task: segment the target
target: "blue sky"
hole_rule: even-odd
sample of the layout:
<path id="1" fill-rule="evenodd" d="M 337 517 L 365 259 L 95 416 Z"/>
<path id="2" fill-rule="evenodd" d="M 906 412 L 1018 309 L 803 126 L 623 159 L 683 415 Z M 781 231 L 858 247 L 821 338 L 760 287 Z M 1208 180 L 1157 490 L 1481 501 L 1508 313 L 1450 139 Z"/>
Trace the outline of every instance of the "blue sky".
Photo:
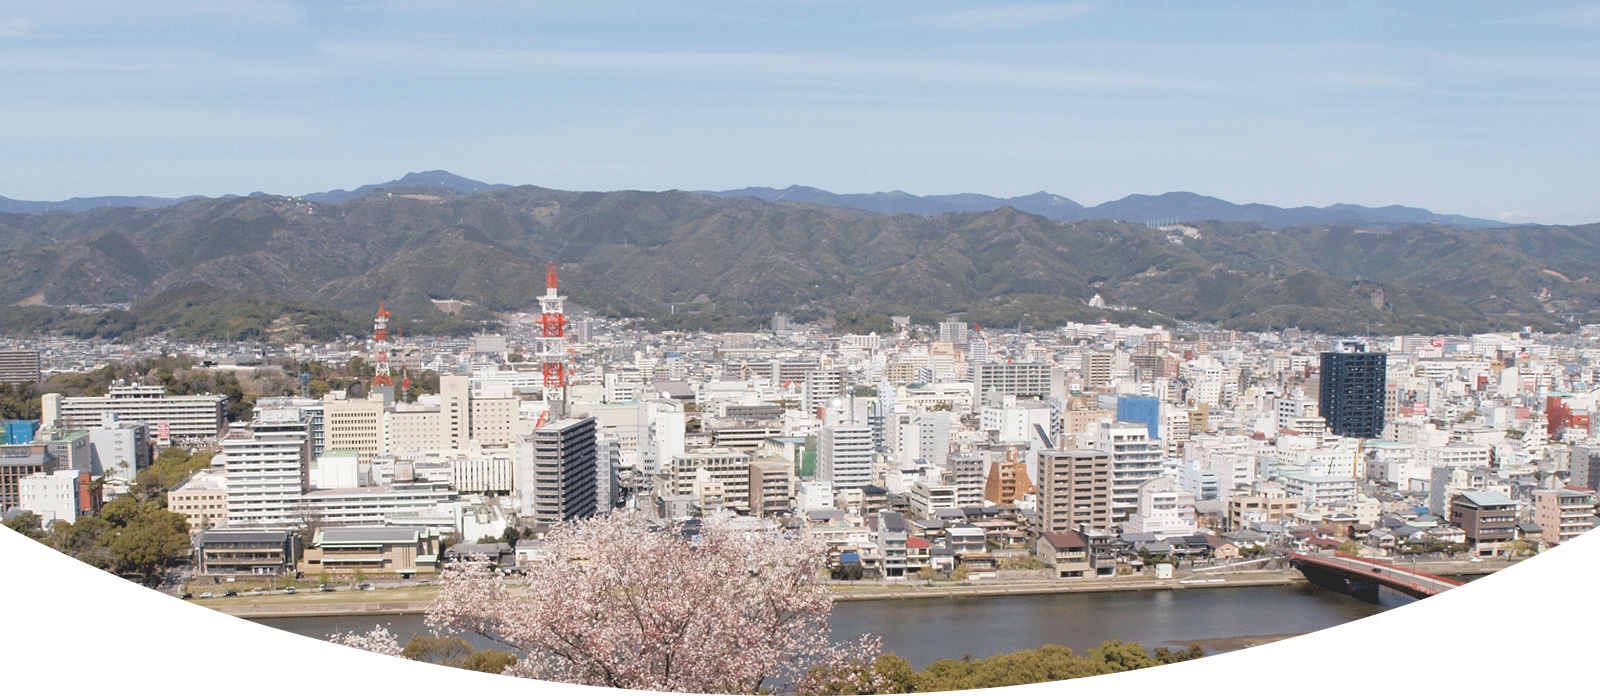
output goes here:
<path id="1" fill-rule="evenodd" d="M 1112 2 L 997 4 L 869 1 L 503 2 L 253 2 L 249 0 L 0 2 L 0 196 L 53 201 L 73 196 L 304 193 L 387 181 L 408 172 L 442 168 L 473 179 L 574 190 L 711 189 L 806 184 L 838 192 L 982 193 L 1007 197 L 1045 190 L 1091 205 L 1133 194 L 1185 190 L 1235 201 L 1278 205 L 1401 204 L 1487 218 L 1554 223 L 1599 222 L 1600 7 L 1585 3 L 1443 2 Z"/>

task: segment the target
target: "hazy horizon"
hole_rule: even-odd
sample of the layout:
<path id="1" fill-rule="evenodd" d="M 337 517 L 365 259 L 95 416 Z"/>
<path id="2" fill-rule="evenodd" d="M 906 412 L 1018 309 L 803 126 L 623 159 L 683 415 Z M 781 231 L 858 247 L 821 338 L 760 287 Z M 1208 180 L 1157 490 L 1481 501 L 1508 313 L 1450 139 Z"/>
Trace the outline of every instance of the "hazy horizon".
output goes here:
<path id="1" fill-rule="evenodd" d="M 299 194 L 391 181 L 409 171 L 443 169 L 475 180 L 570 190 L 719 190 L 799 184 L 844 194 L 899 190 L 921 195 L 977 193 L 1004 198 L 1046 190 L 1090 206 L 1131 195 L 1186 191 L 1234 202 L 1280 206 L 1399 205 L 1509 222 L 1584 223 L 1600 221 L 1590 184 L 1600 138 L 1589 126 L 1600 78 L 1600 52 L 1592 41 L 1600 9 L 1576 2 L 1521 6 L 1319 3 L 1037 3 L 975 7 L 955 2 L 707 2 L 491 3 L 449 8 L 406 2 L 237 1 L 223 5 L 199 2 L 12 3 L 0 10 L 0 72 L 8 83 L 0 125 L 16 136 L 0 162 L 0 196 L 53 202 L 74 197 Z"/>

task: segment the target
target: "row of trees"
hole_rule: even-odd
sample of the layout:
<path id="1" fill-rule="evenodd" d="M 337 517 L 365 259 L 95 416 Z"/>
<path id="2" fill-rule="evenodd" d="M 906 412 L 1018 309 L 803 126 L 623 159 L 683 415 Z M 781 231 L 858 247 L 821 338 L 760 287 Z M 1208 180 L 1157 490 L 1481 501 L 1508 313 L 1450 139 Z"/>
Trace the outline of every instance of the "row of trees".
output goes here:
<path id="1" fill-rule="evenodd" d="M 992 688 L 1072 679 L 1133 670 L 1196 659 L 1206 654 L 1198 644 L 1180 652 L 1158 647 L 1153 655 L 1139 644 L 1113 640 L 1100 644 L 1085 655 L 1077 655 L 1070 648 L 1054 645 L 1002 654 L 977 661 L 966 655 L 961 659 L 941 659 L 919 672 L 894 652 L 883 655 L 872 665 L 872 679 L 855 679 L 856 684 L 871 683 L 872 690 L 859 689 L 843 682 L 823 685 L 820 694 L 899 694 Z"/>

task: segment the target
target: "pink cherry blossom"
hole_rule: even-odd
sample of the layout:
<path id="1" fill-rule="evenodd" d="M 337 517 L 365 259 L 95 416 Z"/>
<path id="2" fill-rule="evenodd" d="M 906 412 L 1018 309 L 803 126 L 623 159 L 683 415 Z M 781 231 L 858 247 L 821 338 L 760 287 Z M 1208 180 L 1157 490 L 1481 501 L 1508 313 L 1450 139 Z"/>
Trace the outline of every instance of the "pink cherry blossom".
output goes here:
<path id="1" fill-rule="evenodd" d="M 709 519 L 692 539 L 676 527 L 655 529 L 641 516 L 620 513 L 558 525 L 544 538 L 540 557 L 520 579 L 504 580 L 481 557 L 445 568 L 440 592 L 427 617 L 435 631 L 472 631 L 515 647 L 522 657 L 505 674 L 553 681 L 630 689 L 700 693 L 813 692 L 818 690 L 864 692 L 874 690 L 872 664 L 882 647 L 871 635 L 844 645 L 831 643 L 828 618 L 834 604 L 822 580 L 827 545 L 804 531 L 741 525 L 723 518 Z"/>
<path id="2" fill-rule="evenodd" d="M 332 635 L 327 639 L 331 642 L 390 656 L 402 656 L 402 647 L 398 642 L 397 638 L 384 627 L 379 626 L 366 633 L 359 634 L 354 632 Z"/>

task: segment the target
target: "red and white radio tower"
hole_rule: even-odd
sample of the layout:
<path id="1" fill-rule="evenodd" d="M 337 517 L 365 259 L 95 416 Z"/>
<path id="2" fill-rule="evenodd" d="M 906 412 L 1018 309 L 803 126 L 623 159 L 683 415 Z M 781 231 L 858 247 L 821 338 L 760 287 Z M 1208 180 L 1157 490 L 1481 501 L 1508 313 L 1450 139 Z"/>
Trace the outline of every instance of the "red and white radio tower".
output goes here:
<path id="1" fill-rule="evenodd" d="M 374 323 L 375 338 L 374 353 L 375 376 L 372 382 L 372 387 L 383 386 L 393 386 L 389 363 L 390 352 L 387 327 L 390 315 L 384 307 L 384 303 L 380 300 L 380 307 Z"/>
<path id="2" fill-rule="evenodd" d="M 557 294 L 557 268 L 552 261 L 547 266 L 547 289 L 545 294 L 539 298 L 542 312 L 540 320 L 541 334 L 538 338 L 536 354 L 543 367 L 543 380 L 546 402 L 552 402 L 563 399 L 566 380 L 565 322 L 563 304 L 565 297 Z"/>

